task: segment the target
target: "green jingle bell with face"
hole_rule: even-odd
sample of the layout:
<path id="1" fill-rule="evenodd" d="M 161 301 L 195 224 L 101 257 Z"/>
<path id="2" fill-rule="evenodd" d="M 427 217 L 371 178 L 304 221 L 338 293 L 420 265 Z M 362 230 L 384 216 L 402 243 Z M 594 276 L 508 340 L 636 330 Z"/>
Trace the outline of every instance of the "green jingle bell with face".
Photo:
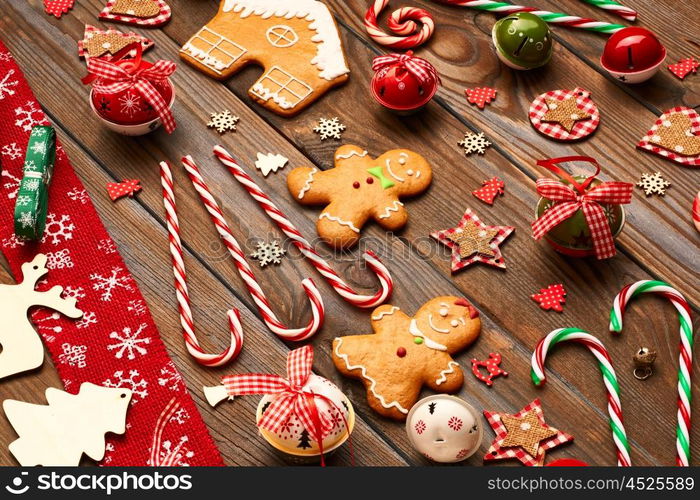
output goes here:
<path id="1" fill-rule="evenodd" d="M 513 69 L 522 70 L 533 69 L 544 65 L 550 60 L 553 48 L 551 35 L 547 23 L 531 13 L 523 12 L 510 15 L 496 22 L 492 30 L 492 37 L 499 59 L 505 64 Z"/>

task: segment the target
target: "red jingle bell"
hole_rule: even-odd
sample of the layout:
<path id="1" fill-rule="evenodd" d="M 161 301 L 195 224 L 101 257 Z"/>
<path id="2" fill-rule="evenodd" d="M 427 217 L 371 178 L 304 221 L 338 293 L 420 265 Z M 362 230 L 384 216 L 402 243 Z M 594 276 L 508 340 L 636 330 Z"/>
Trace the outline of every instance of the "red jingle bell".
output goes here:
<path id="1" fill-rule="evenodd" d="M 142 59 L 142 45 L 137 42 L 120 49 L 110 61 L 91 58 L 88 62 L 88 75 L 82 79 L 83 83 L 92 85 L 90 96 L 91 108 L 107 127 L 117 132 L 127 135 L 142 135 L 153 130 L 163 123 L 167 132 L 171 133 L 175 127 L 175 122 L 171 111 L 174 100 L 174 88 L 168 77 L 175 71 L 175 64 L 169 61 L 159 61 L 154 64 Z M 132 51 L 136 53 L 135 57 L 131 57 Z"/>
<path id="2" fill-rule="evenodd" d="M 606 43 L 601 59 L 601 65 L 612 75 L 619 80 L 628 83 L 640 83 L 650 78 L 656 73 L 666 57 L 666 50 L 655 35 L 647 29 L 639 27 L 627 27 L 613 34 Z"/>
<path id="3" fill-rule="evenodd" d="M 436 70 L 427 60 L 413 56 L 412 50 L 404 54 L 391 54 L 375 58 L 373 64 L 375 74 L 371 82 L 371 92 L 375 99 L 381 104 L 391 110 L 400 114 L 409 114 L 417 111 L 429 102 L 438 90 L 440 80 Z"/>

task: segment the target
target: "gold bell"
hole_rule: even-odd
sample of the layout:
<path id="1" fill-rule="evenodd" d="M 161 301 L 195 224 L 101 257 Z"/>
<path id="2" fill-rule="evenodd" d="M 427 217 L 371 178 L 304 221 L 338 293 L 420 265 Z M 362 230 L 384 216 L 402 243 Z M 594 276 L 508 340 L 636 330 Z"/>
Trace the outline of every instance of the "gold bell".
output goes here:
<path id="1" fill-rule="evenodd" d="M 635 368 L 633 372 L 634 376 L 639 380 L 645 380 L 653 374 L 653 365 L 657 356 L 657 351 L 644 347 L 640 347 L 633 357 Z"/>

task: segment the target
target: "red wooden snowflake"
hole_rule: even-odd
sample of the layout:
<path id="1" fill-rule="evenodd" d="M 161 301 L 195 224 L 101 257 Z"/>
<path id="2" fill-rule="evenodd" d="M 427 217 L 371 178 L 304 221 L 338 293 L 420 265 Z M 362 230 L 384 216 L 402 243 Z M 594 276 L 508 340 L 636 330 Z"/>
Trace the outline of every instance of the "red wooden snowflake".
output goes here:
<path id="1" fill-rule="evenodd" d="M 554 310 L 559 312 L 563 312 L 563 305 L 565 302 L 566 293 L 567 293 L 562 284 L 549 285 L 546 289 L 541 289 L 540 292 L 532 295 L 532 299 L 539 303 L 541 308 L 544 310 Z"/>
<path id="2" fill-rule="evenodd" d="M 119 183 L 107 183 L 107 190 L 112 201 L 115 201 L 120 198 L 127 196 L 132 197 L 142 189 L 140 185 L 140 180 L 132 179 L 134 180 L 125 180 Z"/>
<path id="3" fill-rule="evenodd" d="M 478 87 L 471 89 L 466 89 L 465 91 L 467 98 L 468 102 L 472 104 L 476 104 L 480 109 L 484 109 L 485 105 L 489 103 L 496 98 L 496 90 L 492 88 L 488 87 Z"/>
<path id="4" fill-rule="evenodd" d="M 685 78 L 688 74 L 697 72 L 698 67 L 700 67 L 700 62 L 696 61 L 693 57 L 682 59 L 677 63 L 669 65 L 668 69 L 681 80 Z"/>
<path id="5" fill-rule="evenodd" d="M 483 181 L 482 187 L 472 192 L 473 195 L 482 201 L 490 205 L 493 205 L 495 198 L 499 195 L 503 195 L 505 184 L 499 177 L 493 177 L 492 179 Z"/>

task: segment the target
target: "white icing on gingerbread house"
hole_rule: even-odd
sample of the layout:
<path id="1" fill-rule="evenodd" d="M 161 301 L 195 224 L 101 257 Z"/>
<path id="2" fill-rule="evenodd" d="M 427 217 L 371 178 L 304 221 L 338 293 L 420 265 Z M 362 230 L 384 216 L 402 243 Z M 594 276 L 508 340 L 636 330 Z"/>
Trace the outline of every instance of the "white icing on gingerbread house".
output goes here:
<path id="1" fill-rule="evenodd" d="M 181 57 L 214 78 L 226 79 L 248 63 L 258 63 L 264 67 L 263 75 L 249 91 L 252 98 L 264 106 L 283 115 L 292 115 L 302 110 L 332 87 L 341 84 L 347 79 L 349 71 L 336 24 L 328 7 L 318 0 L 223 0 L 217 15 L 181 48 Z"/>

